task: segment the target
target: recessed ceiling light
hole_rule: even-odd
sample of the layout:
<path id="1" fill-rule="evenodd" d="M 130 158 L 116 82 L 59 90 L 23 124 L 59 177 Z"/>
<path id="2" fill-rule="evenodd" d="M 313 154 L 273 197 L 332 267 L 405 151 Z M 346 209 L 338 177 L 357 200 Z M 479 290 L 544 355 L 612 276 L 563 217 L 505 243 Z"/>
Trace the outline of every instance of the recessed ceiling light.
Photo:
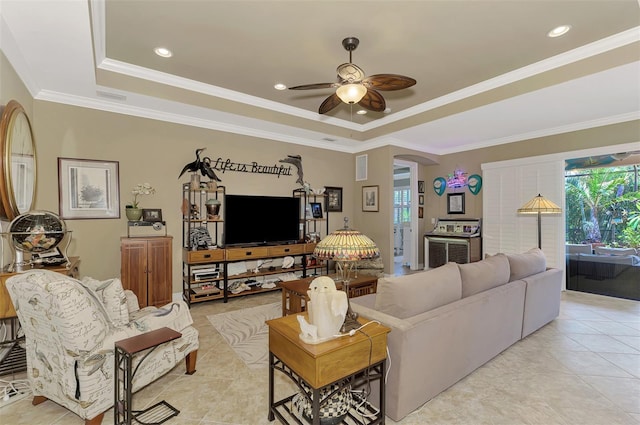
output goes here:
<path id="1" fill-rule="evenodd" d="M 367 114 L 367 111 L 365 110 L 358 110 L 356 113 L 359 115 L 363 115 Z"/>
<path id="2" fill-rule="evenodd" d="M 282 83 L 278 83 L 274 85 L 274 88 L 277 90 L 284 90 L 288 87 L 284 84 Z"/>
<path id="3" fill-rule="evenodd" d="M 561 25 L 557 27 L 548 32 L 547 36 L 552 38 L 559 37 L 565 34 L 571 29 L 571 25 Z"/>
<path id="4" fill-rule="evenodd" d="M 172 57 L 172 53 L 169 49 L 162 47 L 158 47 L 154 49 L 154 52 L 159 56 L 166 58 Z"/>

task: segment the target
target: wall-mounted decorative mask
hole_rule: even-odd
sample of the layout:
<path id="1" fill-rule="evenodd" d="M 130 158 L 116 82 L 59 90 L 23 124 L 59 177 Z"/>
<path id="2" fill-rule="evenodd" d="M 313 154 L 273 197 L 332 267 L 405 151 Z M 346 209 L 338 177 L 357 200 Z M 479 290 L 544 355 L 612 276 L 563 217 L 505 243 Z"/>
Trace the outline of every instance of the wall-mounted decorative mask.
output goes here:
<path id="1" fill-rule="evenodd" d="M 433 184 L 433 188 L 435 192 L 438 196 L 442 196 L 447 186 L 446 181 L 443 177 L 438 177 L 434 179 Z"/>
<path id="2" fill-rule="evenodd" d="M 469 190 L 473 195 L 477 195 L 481 190 L 482 186 L 482 178 L 480 175 L 474 174 L 468 177 L 468 186 Z"/>

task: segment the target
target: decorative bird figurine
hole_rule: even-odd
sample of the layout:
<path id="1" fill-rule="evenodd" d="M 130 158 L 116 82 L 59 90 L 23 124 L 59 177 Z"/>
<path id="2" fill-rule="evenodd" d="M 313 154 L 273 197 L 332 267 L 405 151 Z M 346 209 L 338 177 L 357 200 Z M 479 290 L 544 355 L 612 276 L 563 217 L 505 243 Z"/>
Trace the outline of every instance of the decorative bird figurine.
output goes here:
<path id="1" fill-rule="evenodd" d="M 204 157 L 201 162 L 200 165 L 200 170 L 203 176 L 207 177 L 218 182 L 220 182 L 221 181 L 215 173 L 212 167 L 211 166 L 211 159 L 208 157 Z"/>
<path id="2" fill-rule="evenodd" d="M 200 157 L 200 153 L 206 149 L 207 148 L 200 148 L 195 151 L 196 156 L 196 160 L 190 163 L 186 164 L 179 175 L 178 179 L 179 178 L 187 171 L 196 172 L 200 171 L 201 160 Z"/>
<path id="3" fill-rule="evenodd" d="M 279 160 L 279 162 L 284 163 L 289 163 L 293 165 L 297 168 L 297 172 L 298 178 L 296 181 L 298 183 L 302 186 L 304 186 L 303 172 L 302 163 L 302 159 L 300 155 L 286 155 L 288 156 L 284 159 Z"/>

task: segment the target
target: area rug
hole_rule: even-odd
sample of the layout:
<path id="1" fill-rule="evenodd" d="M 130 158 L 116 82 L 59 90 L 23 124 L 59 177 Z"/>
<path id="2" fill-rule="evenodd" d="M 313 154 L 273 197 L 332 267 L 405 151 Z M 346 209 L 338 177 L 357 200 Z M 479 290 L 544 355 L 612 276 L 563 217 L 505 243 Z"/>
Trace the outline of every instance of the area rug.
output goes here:
<path id="1" fill-rule="evenodd" d="M 268 330 L 265 321 L 283 316 L 281 302 L 275 303 L 207 316 L 209 321 L 246 365 L 251 368 L 258 368 L 268 365 Z"/>

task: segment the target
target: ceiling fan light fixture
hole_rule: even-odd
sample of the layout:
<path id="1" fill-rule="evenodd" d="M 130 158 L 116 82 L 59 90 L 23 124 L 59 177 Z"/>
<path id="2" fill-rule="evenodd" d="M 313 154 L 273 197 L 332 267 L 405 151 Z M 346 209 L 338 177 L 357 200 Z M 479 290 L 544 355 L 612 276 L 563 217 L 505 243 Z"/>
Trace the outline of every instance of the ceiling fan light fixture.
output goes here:
<path id="1" fill-rule="evenodd" d="M 336 93 L 339 98 L 345 103 L 350 104 L 358 103 L 367 93 L 367 89 L 364 85 L 360 84 L 346 84 L 337 88 Z"/>

